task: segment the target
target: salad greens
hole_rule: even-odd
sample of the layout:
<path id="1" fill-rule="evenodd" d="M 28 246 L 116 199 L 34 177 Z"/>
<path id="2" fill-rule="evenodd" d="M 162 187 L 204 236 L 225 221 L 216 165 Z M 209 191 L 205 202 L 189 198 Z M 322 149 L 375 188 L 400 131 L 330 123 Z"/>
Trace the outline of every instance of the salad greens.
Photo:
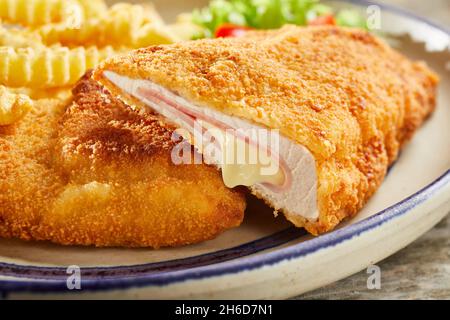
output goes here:
<path id="1" fill-rule="evenodd" d="M 319 2 L 319 0 L 212 0 L 208 7 L 195 10 L 192 15 L 192 22 L 205 28 L 205 36 L 211 37 L 219 27 L 227 23 L 240 26 L 245 26 L 257 29 L 271 29 L 278 28 L 285 24 L 307 25 L 309 21 L 313 20 L 320 16 L 333 15 L 338 25 L 344 26 L 366 28 L 366 23 L 364 18 L 358 12 L 348 9 L 335 13 L 332 8 Z"/>

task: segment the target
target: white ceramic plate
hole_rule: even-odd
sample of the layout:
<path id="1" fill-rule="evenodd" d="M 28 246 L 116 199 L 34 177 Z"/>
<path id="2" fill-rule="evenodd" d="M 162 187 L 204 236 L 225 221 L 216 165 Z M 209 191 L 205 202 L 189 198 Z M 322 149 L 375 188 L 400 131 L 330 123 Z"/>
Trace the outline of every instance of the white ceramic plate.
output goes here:
<path id="1" fill-rule="evenodd" d="M 399 34 L 410 33 L 417 42 L 409 41 L 406 36 L 399 39 L 400 50 L 413 58 L 426 60 L 442 77 L 439 106 L 434 116 L 430 119 L 404 151 L 378 192 L 358 216 L 331 233 L 313 238 L 287 224 L 282 217 L 274 219 L 270 210 L 257 202 L 251 203 L 243 226 L 227 232 L 215 240 L 183 248 L 158 250 L 104 249 L 59 246 L 47 243 L 30 243 L 13 240 L 0 240 L 0 293 L 9 298 L 21 297 L 161 298 L 287 298 L 326 285 L 355 273 L 385 258 L 406 246 L 438 223 L 450 210 L 450 110 L 449 33 L 424 19 L 398 9 L 382 5 L 382 30 Z M 66 286 L 67 266 L 76 265 L 81 267 L 82 291 L 69 291 Z M 351 4 L 346 1 L 345 6 L 353 5 L 364 11 L 372 3 L 362 2 Z M 420 41 L 425 41 L 428 49 L 436 52 L 426 51 Z"/>

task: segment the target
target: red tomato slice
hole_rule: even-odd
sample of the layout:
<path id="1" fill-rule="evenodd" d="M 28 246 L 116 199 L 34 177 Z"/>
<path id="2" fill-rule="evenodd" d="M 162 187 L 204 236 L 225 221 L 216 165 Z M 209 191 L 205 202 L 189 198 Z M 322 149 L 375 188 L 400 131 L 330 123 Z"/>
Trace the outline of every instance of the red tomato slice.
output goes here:
<path id="1" fill-rule="evenodd" d="M 323 15 L 325 16 L 320 16 L 308 22 L 308 25 L 312 26 L 329 25 L 336 25 L 336 21 L 333 15 Z"/>
<path id="2" fill-rule="evenodd" d="M 251 30 L 251 28 L 243 26 L 236 25 L 230 24 L 223 24 L 216 30 L 215 35 L 216 38 L 237 37 L 244 36 L 247 31 Z"/>

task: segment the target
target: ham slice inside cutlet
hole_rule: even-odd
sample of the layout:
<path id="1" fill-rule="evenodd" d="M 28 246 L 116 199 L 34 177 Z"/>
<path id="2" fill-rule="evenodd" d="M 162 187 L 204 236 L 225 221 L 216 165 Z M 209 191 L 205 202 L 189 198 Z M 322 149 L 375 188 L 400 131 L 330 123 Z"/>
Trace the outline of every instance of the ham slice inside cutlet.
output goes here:
<path id="1" fill-rule="evenodd" d="M 226 131 L 234 135 L 235 143 L 231 148 L 237 152 L 242 151 L 249 153 L 256 149 L 256 164 L 249 154 L 242 156 L 238 154 L 227 162 L 224 155 L 233 151 L 222 150 L 227 148 L 227 144 L 222 142 L 218 146 L 220 150 L 212 155 L 202 152 L 208 162 L 213 163 L 221 168 L 224 181 L 227 186 L 232 187 L 243 185 L 248 187 L 258 196 L 263 198 L 274 208 L 278 210 L 284 209 L 297 214 L 307 219 L 314 220 L 318 218 L 316 190 L 317 186 L 317 179 L 315 163 L 313 156 L 306 148 L 280 135 L 273 133 L 262 127 L 242 119 L 224 114 L 211 108 L 201 107 L 194 104 L 167 89 L 148 80 L 133 79 L 105 70 L 104 75 L 108 80 L 127 94 L 137 99 L 175 125 L 188 131 L 192 136 L 196 136 L 196 121 L 204 121 L 207 127 L 212 126 L 215 130 L 211 130 L 212 134 L 216 133 L 216 140 L 223 140 L 217 137 Z M 246 133 L 266 133 L 275 137 L 258 138 Z M 237 141 L 245 144 L 244 148 L 236 148 Z M 208 147 L 196 145 L 196 148 L 204 150 Z M 242 163 L 237 159 L 246 159 Z M 265 154 L 269 158 L 264 160 Z"/>

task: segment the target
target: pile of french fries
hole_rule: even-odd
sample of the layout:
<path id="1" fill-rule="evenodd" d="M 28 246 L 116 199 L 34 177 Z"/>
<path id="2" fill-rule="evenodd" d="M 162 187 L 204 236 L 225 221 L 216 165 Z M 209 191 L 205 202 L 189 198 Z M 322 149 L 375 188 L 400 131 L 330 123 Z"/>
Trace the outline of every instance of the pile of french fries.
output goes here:
<path id="1" fill-rule="evenodd" d="M 50 97 L 60 91 L 70 91 L 71 86 L 89 69 L 94 67 L 103 60 L 116 54 L 147 46 L 170 43 L 182 40 L 173 27 L 166 25 L 151 5 L 140 5 L 125 3 L 119 3 L 108 7 L 103 0 L 0 0 L 0 125 L 9 125 L 21 119 L 33 106 L 33 99 Z"/>

